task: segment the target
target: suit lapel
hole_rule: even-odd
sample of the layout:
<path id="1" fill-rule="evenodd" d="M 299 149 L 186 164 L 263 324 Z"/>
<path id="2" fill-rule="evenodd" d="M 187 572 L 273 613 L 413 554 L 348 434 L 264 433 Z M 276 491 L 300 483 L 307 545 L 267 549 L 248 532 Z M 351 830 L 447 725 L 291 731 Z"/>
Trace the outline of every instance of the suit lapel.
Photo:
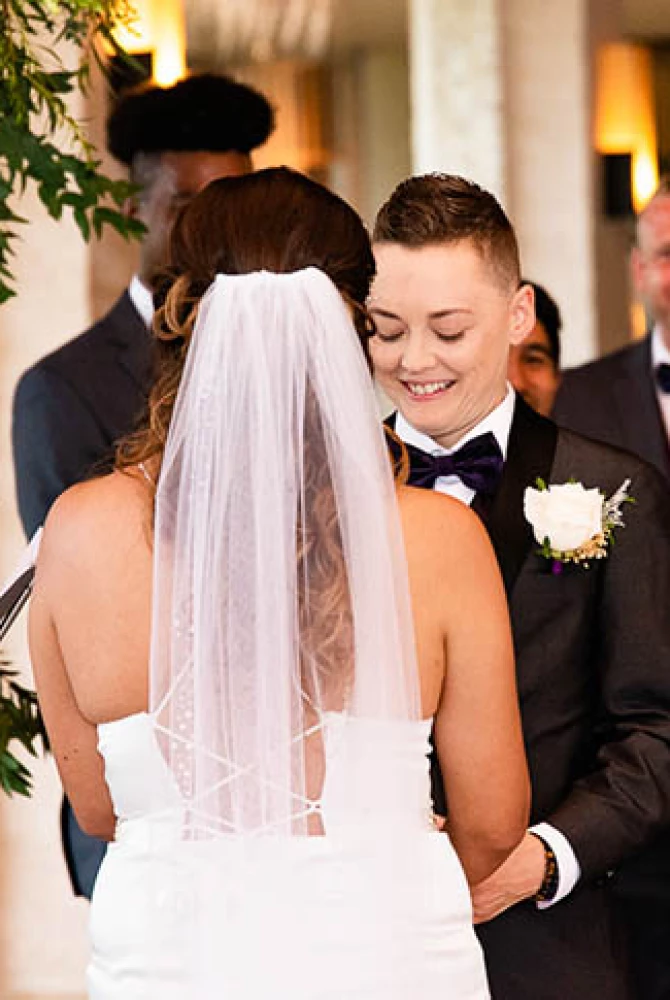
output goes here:
<path id="1" fill-rule="evenodd" d="M 670 478 L 670 451 L 651 373 L 651 336 L 649 335 L 636 349 L 626 352 L 625 365 L 615 383 L 612 394 L 621 431 L 621 443 L 623 447 L 641 456 L 664 471 Z"/>
<path id="2" fill-rule="evenodd" d="M 534 540 L 530 526 L 524 516 L 524 491 L 529 486 L 533 486 L 538 478 L 549 480 L 556 450 L 558 432 L 555 424 L 534 412 L 523 400 L 517 397 L 503 474 L 497 494 L 485 522 L 498 558 L 507 594 L 510 595 L 522 565 Z"/>
<path id="3" fill-rule="evenodd" d="M 108 314 L 108 321 L 111 332 L 111 339 L 117 348 L 117 362 L 126 372 L 143 395 L 147 392 L 152 372 L 152 337 L 126 291 Z"/>

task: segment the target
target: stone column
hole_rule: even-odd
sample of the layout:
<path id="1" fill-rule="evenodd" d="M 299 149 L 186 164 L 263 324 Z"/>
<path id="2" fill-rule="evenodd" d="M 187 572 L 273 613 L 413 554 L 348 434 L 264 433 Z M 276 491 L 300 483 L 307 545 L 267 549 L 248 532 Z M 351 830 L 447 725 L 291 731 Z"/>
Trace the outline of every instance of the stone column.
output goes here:
<path id="1" fill-rule="evenodd" d="M 506 100 L 506 153 L 508 168 L 507 209 L 518 233 L 524 275 L 546 287 L 558 304 L 563 318 L 562 349 L 564 366 L 578 364 L 597 354 L 596 266 L 594 237 L 595 197 L 593 178 L 593 148 L 591 132 L 592 90 L 589 50 L 589 4 L 584 0 L 564 0 L 559 4 L 546 4 L 531 0 L 506 0 L 503 19 L 504 81 Z"/>
<path id="2" fill-rule="evenodd" d="M 504 108 L 503 103 L 501 31 L 501 0 L 409 0 L 409 11 L 412 151 L 414 172 L 421 173 L 437 170 L 465 175 L 504 198 L 506 182 Z"/>
<path id="3" fill-rule="evenodd" d="M 36 760 L 24 756 L 34 776 L 34 790 L 31 799 L 9 798 L 0 790 L 0 996 L 5 1000 L 84 1000 L 84 974 L 87 952 L 87 904 L 73 897 L 60 846 L 59 810 L 62 792 L 52 757 Z M 89 249 L 68 216 L 58 223 L 50 220 L 32 188 L 17 204 L 18 213 L 29 218 L 29 225 L 19 227 L 12 264 L 16 280 L 17 297 L 0 308 L 0 341 L 2 345 L 0 377 L 0 580 L 10 573 L 25 543 L 16 508 L 10 437 L 11 403 L 15 385 L 22 372 L 39 358 L 85 328 L 90 321 L 89 292 Z M 26 638 L 26 613 L 13 628 L 2 651 L 20 673 L 23 682 L 32 686 Z"/>

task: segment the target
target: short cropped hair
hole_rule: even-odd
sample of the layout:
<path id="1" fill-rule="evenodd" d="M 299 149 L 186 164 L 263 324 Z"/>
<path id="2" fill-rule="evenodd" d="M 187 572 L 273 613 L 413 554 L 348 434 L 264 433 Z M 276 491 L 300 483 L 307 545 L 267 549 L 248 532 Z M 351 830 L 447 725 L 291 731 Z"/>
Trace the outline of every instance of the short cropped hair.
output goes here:
<path id="1" fill-rule="evenodd" d="M 503 284 L 516 288 L 520 281 L 520 269 L 518 245 L 511 223 L 496 198 L 476 184 L 459 176 L 435 173 L 408 178 L 399 185 L 378 213 L 373 232 L 373 241 L 377 243 L 396 243 L 411 248 L 470 241 L 484 259 L 495 271 Z"/>
<path id="2" fill-rule="evenodd" d="M 523 280 L 522 284 L 530 285 L 534 289 L 535 301 L 535 310 L 537 321 L 541 323 L 548 335 L 551 357 L 558 371 L 560 364 L 560 331 L 562 327 L 562 321 L 558 305 L 548 292 L 540 285 L 534 282 Z"/>
<path id="3" fill-rule="evenodd" d="M 252 88 L 223 75 L 210 73 L 193 75 L 165 88 L 154 85 L 144 85 L 123 94 L 111 112 L 107 124 L 107 146 L 112 155 L 130 167 L 137 157 L 168 152 L 236 152 L 247 154 L 265 142 L 274 129 L 274 110 L 264 96 Z"/>

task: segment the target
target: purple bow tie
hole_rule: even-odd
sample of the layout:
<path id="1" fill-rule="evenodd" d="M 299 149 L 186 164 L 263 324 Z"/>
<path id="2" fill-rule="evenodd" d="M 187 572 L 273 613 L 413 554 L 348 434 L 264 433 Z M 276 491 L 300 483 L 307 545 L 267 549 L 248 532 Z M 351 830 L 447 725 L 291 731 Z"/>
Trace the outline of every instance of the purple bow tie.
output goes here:
<path id="1" fill-rule="evenodd" d="M 666 394 L 670 394 L 670 364 L 666 363 L 660 363 L 656 369 L 656 377 L 657 383 L 661 391 Z"/>
<path id="2" fill-rule="evenodd" d="M 491 496 L 495 493 L 501 476 L 504 463 L 500 448 L 494 435 L 489 432 L 473 439 L 451 455 L 440 455 L 434 456 L 408 444 L 406 446 L 410 462 L 409 484 L 425 488 L 433 488 L 436 480 L 443 476 L 455 475 L 467 486 L 477 493 Z"/>

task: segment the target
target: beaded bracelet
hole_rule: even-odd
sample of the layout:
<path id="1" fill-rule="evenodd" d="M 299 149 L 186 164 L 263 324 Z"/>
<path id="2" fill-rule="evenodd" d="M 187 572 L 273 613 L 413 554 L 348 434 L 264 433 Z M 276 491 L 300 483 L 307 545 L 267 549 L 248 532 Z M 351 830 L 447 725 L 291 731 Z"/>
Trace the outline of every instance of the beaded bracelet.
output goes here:
<path id="1" fill-rule="evenodd" d="M 543 879 L 539 889 L 533 898 L 539 902 L 547 902 L 552 900 L 555 896 L 558 889 L 559 881 L 559 872 L 558 863 L 554 852 L 549 844 L 540 836 L 533 832 L 533 836 L 537 838 L 543 846 L 545 859 L 545 866 Z"/>

